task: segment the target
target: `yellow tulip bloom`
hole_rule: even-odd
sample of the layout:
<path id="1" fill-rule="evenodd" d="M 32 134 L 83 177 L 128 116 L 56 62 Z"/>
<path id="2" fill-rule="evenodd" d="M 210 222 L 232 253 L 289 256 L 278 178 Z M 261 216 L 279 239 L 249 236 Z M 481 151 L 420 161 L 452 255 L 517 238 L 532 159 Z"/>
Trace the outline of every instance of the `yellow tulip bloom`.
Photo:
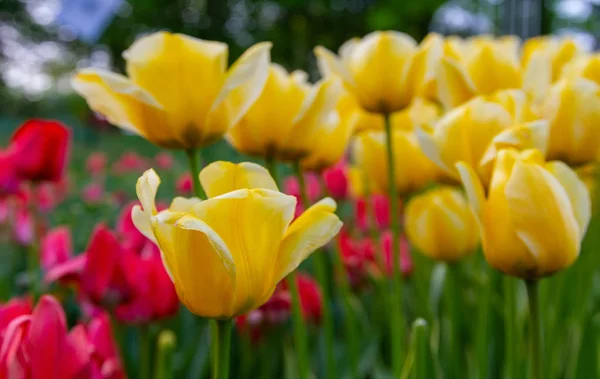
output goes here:
<path id="1" fill-rule="evenodd" d="M 534 279 L 552 274 L 571 265 L 578 257 L 581 243 L 591 216 L 590 196 L 586 187 L 574 171 L 562 162 L 556 161 L 545 163 L 542 154 L 536 150 L 527 150 L 519 153 L 511 148 L 499 151 L 486 199 L 483 186 L 472 167 L 462 161 L 457 164 L 461 179 L 468 195 L 470 205 L 478 220 L 481 231 L 484 255 L 490 265 L 507 274 L 527 279 Z"/>
<path id="2" fill-rule="evenodd" d="M 493 163 L 498 148 L 511 147 L 520 149 L 535 148 L 545 150 L 548 126 L 545 122 L 529 122 L 536 116 L 531 113 L 527 99 L 524 93 L 516 90 L 506 90 L 487 96 L 477 97 L 447 113 L 434 124 L 421 126 L 417 130 L 417 135 L 424 154 L 442 170 L 449 179 L 458 180 L 459 176 L 455 166 L 457 162 L 464 161 L 477 169 L 487 184 L 490 168 Z"/>
<path id="3" fill-rule="evenodd" d="M 354 107 L 354 100 L 350 94 L 345 93 L 339 101 L 335 111 L 330 113 L 330 118 L 318 128 L 313 142 L 308 155 L 304 158 L 300 162 L 303 169 L 307 171 L 320 171 L 336 164 L 343 156 L 347 149 L 350 138 L 353 134 L 359 115 L 360 110 Z"/>
<path id="4" fill-rule="evenodd" d="M 350 40 L 340 47 L 339 56 L 320 46 L 315 48 L 315 52 L 321 74 L 325 77 L 338 76 L 343 80 L 346 87 L 357 99 L 362 108 L 372 113 L 392 113 L 401 110 L 411 103 L 412 97 L 430 94 L 437 60 L 442 48 L 441 37 L 434 35 L 425 40 L 422 46 L 418 46 L 413 38 L 403 33 L 391 31 L 377 31 L 369 34 L 363 38 Z"/>
<path id="5" fill-rule="evenodd" d="M 596 160 L 600 152 L 600 86 L 593 82 L 582 78 L 577 78 L 573 80 L 562 80 L 554 85 L 547 95 L 541 111 L 543 118 L 548 120 L 550 127 L 548 154 L 549 158 L 562 160 L 573 165 L 584 164 Z"/>
<path id="6" fill-rule="evenodd" d="M 447 262 L 455 262 L 475 251 L 479 241 L 479 232 L 477 222 L 462 192 L 452 187 L 443 187 L 428 191 L 411 199 L 406 208 L 405 219 L 406 230 L 409 241 L 427 256 L 435 260 Z"/>
<path id="7" fill-rule="evenodd" d="M 227 71 L 228 45 L 218 42 L 206 41 L 179 34 L 160 32 L 139 38 L 124 54 L 128 77 L 100 69 L 80 69 L 72 80 L 73 89 L 84 97 L 92 109 L 106 117 L 111 123 L 125 130 L 139 135 L 160 147 L 178 149 L 193 149 L 207 145 L 221 138 L 229 128 L 239 120 L 261 93 L 267 77 L 271 43 L 259 43 L 248 49 Z"/>
<path id="8" fill-rule="evenodd" d="M 600 55 L 599 53 L 589 56 L 584 56 L 577 58 L 565 65 L 562 71 L 562 78 L 573 79 L 580 77 L 593 81 L 600 86 Z"/>
<path id="9" fill-rule="evenodd" d="M 398 129 L 392 129 L 393 146 L 396 152 L 394 156 L 396 187 L 400 193 L 411 193 L 420 189 L 437 178 L 440 170 L 424 154 L 419 145 L 414 131 Z M 354 145 L 353 154 L 357 163 L 373 184 L 371 185 L 371 189 L 382 189 L 389 188 L 388 183 L 386 145 L 386 135 L 384 131 L 367 131 L 357 135 Z"/>
<path id="10" fill-rule="evenodd" d="M 417 126 L 434 122 L 440 117 L 441 112 L 441 108 L 434 102 L 418 97 L 413 99 L 407 107 L 402 110 L 391 114 L 390 119 L 392 128 L 397 129 L 414 130 Z M 380 114 L 367 112 L 359 107 L 356 109 L 355 132 L 358 133 L 368 130 L 384 130 L 385 124 L 384 116 Z"/>
<path id="11" fill-rule="evenodd" d="M 269 73 L 266 85 L 258 99 L 228 133 L 228 139 L 235 149 L 245 154 L 269 158 L 276 158 L 289 161 L 295 161 L 307 155 L 312 149 L 323 129 L 334 129 L 338 122 L 332 114 L 344 89 L 339 79 L 329 78 L 312 85 L 306 81 L 307 77 L 306 73 L 299 71 L 288 74 L 283 67 L 272 63 L 269 69 Z"/>
<path id="12" fill-rule="evenodd" d="M 305 211 L 302 215 L 292 222 L 296 204 L 296 198 L 279 192 L 275 182 L 263 167 L 250 163 L 235 164 L 227 162 L 215 162 L 200 171 L 200 180 L 209 199 L 204 201 L 189 201 L 185 207 L 156 212 L 155 199 L 160 180 L 153 170 L 148 170 L 138 179 L 137 193 L 142 206 L 134 208 L 132 215 L 134 222 L 142 232 L 157 241 L 163 255 L 164 264 L 172 279 L 181 302 L 193 313 L 200 316 L 214 318 L 230 318 L 247 312 L 258 307 L 267 301 L 278 283 L 314 251 L 325 244 L 338 233 L 342 223 L 335 214 L 336 202 L 329 198 L 323 199 Z"/>
<path id="13" fill-rule="evenodd" d="M 449 39 L 444 48 L 444 55 L 440 62 L 437 81 L 437 94 L 440 101 L 448 110 L 455 107 L 478 95 L 488 95 L 498 90 L 520 88 L 522 83 L 521 70 L 517 52 L 518 40 L 511 37 L 506 37 L 498 39 L 493 39 L 489 37 L 478 37 L 469 40 Z"/>

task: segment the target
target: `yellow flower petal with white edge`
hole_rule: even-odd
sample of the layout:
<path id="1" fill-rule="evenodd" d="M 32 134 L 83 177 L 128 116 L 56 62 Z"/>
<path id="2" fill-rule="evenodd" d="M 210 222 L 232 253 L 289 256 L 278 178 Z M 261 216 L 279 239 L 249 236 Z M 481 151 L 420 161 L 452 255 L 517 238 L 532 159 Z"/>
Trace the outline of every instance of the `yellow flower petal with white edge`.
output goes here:
<path id="1" fill-rule="evenodd" d="M 168 209 L 169 211 L 174 212 L 180 212 L 184 213 L 189 211 L 192 207 L 201 201 L 199 198 L 195 197 L 190 198 L 180 197 L 175 197 L 172 201 Z"/>
<path id="2" fill-rule="evenodd" d="M 143 210 L 149 218 L 157 213 L 155 202 L 157 191 L 161 181 L 159 177 L 153 169 L 149 169 L 137 180 L 136 189 L 137 196 L 143 208 Z"/>
<path id="3" fill-rule="evenodd" d="M 234 312 L 236 277 L 236 266 L 232 256 L 222 238 L 204 222 L 190 215 L 186 215 L 176 220 L 163 221 L 159 219 L 155 227 L 157 237 L 166 265 L 171 273 L 180 300 L 193 313 L 213 318 L 230 318 Z"/>
<path id="4" fill-rule="evenodd" d="M 511 219 L 518 236 L 534 256 L 538 267 L 532 275 L 537 276 L 550 274 L 573 263 L 579 253 L 580 233 L 568 195 L 558 180 L 540 165 L 516 161 L 511 178 L 507 181 L 505 190 Z"/>
<path id="5" fill-rule="evenodd" d="M 477 91 L 473 82 L 464 68 L 455 61 L 447 58 L 442 58 L 440 64 L 438 82 L 438 97 L 447 110 L 462 104 L 476 95 Z"/>
<path id="6" fill-rule="evenodd" d="M 286 195 L 279 192 L 263 189 L 240 189 L 202 202 L 195 206 L 192 211 L 193 215 L 207 224 L 222 238 L 232 255 L 237 269 L 236 297 L 234 310 L 236 314 L 244 313 L 263 304 L 271 294 L 278 280 L 272 279 L 277 276 L 276 267 L 276 261 L 281 242 L 292 219 L 295 211 L 296 201 L 295 197 Z"/>
<path id="7" fill-rule="evenodd" d="M 286 232 L 277 257 L 275 282 L 277 282 L 282 279 L 298 267 L 300 263 L 310 255 L 315 250 L 323 246 L 341 230 L 342 223 L 335 213 L 336 208 L 336 204 L 334 200 L 330 198 L 325 198 L 309 208 L 294 221 Z"/>
<path id="8" fill-rule="evenodd" d="M 148 215 L 139 205 L 135 205 L 132 209 L 131 218 L 134 225 L 140 233 L 142 233 L 145 237 L 149 239 L 155 243 L 157 243 L 156 239 L 153 233 L 152 226 L 151 215 Z"/>
<path id="9" fill-rule="evenodd" d="M 224 161 L 218 161 L 210 164 L 203 169 L 200 173 L 200 181 L 208 197 L 213 198 L 240 189 L 245 189 L 262 188 L 277 191 L 278 188 L 274 180 L 265 168 L 255 163 L 245 162 L 237 164 Z"/>

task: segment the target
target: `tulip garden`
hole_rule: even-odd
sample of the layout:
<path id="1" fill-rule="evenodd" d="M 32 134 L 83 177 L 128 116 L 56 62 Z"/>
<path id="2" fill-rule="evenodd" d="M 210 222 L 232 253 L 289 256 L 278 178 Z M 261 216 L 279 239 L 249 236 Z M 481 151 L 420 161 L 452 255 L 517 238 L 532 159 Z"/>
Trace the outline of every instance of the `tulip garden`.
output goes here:
<path id="1" fill-rule="evenodd" d="M 76 140 L 81 124 L 34 118 L 12 125 L 13 134 L 0 148 L 0 378 L 215 378 L 415 378 L 600 378 L 600 220 L 596 215 L 597 163 L 600 153 L 600 55 L 581 49 L 573 39 L 544 36 L 522 41 L 512 36 L 447 37 L 432 33 L 420 42 L 399 31 L 380 31 L 347 41 L 335 52 L 320 46 L 313 48 L 321 78 L 312 83 L 304 71 L 288 71 L 270 59 L 271 42 L 259 42 L 231 61 L 226 44 L 163 31 L 141 36 L 123 54 L 127 66 L 124 74 L 96 68 L 77 69 L 70 85 L 94 113 L 100 141 L 93 147 Z"/>

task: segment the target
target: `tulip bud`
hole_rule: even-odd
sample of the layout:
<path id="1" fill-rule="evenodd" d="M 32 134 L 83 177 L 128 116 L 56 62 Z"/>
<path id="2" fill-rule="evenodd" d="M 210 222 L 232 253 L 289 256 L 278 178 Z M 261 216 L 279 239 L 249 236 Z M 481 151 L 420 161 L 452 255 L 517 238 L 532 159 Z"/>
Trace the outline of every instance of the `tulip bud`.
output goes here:
<path id="1" fill-rule="evenodd" d="M 575 172 L 562 162 L 556 161 L 545 163 L 543 156 L 538 150 L 526 150 L 520 153 L 513 149 L 500 150 L 495 164 L 486 198 L 483 186 L 472 167 L 460 161 L 457 166 L 471 206 L 478 220 L 481 230 L 484 255 L 489 264 L 507 274 L 530 280 L 549 275 L 568 267 L 576 260 L 579 254 L 581 242 L 585 234 L 591 215 L 590 195 L 585 185 L 577 176 Z"/>
<path id="2" fill-rule="evenodd" d="M 407 234 L 410 242 L 421 252 L 432 259 L 447 262 L 456 262 L 475 250 L 479 241 L 479 234 L 476 220 L 472 212 L 469 208 L 466 200 L 460 191 L 449 187 L 434 189 L 411 199 L 406 209 L 405 222 Z"/>

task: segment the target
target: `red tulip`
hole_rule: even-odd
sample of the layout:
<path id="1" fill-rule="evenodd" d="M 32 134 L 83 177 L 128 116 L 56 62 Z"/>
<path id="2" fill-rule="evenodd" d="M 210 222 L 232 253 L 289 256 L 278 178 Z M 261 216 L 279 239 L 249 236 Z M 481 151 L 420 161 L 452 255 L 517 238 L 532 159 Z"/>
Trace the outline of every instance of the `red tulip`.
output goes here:
<path id="1" fill-rule="evenodd" d="M 106 154 L 103 152 L 93 152 L 87 157 L 86 162 L 86 169 L 88 173 L 93 176 L 96 176 L 103 173 L 106 168 L 107 160 L 108 160 Z"/>
<path id="2" fill-rule="evenodd" d="M 0 305 L 0 347 L 2 346 L 2 342 L 4 333 L 9 324 L 15 319 L 20 316 L 24 315 L 28 315 L 32 313 L 32 308 L 30 299 L 22 298 L 14 298 L 5 304 Z"/>
<path id="3" fill-rule="evenodd" d="M 136 152 L 129 151 L 122 154 L 117 162 L 114 163 L 112 169 L 115 174 L 120 175 L 131 173 L 139 173 L 147 169 L 149 165 L 144 158 L 137 154 Z"/>
<path id="4" fill-rule="evenodd" d="M 82 191 L 81 196 L 82 200 L 87 204 L 92 205 L 96 205 L 102 202 L 105 192 L 103 184 L 92 182 L 84 187 Z"/>
<path id="5" fill-rule="evenodd" d="M 407 277 L 411 275 L 414 267 L 413 266 L 412 258 L 410 252 L 410 246 L 406 237 L 403 234 L 400 239 L 400 254 L 399 258 L 400 270 L 403 276 Z M 392 260 L 392 245 L 393 237 L 391 231 L 384 231 L 381 236 L 381 244 L 383 252 L 384 262 L 385 266 L 384 271 L 388 276 L 393 273 Z"/>
<path id="6" fill-rule="evenodd" d="M 40 252 L 42 268 L 46 271 L 59 264 L 66 262 L 72 257 L 73 253 L 71 234 L 70 230 L 65 226 L 61 227 L 58 227 L 48 232 L 42 239 Z"/>
<path id="7" fill-rule="evenodd" d="M 322 174 L 323 179 L 328 192 L 333 198 L 338 199 L 344 199 L 348 196 L 349 182 L 348 184 L 347 170 L 346 165 L 344 161 L 340 161 L 339 163 L 332 167 L 324 170 Z"/>
<path id="8" fill-rule="evenodd" d="M 124 378 L 125 374 L 113 339 L 109 320 L 106 314 L 94 319 L 86 326 L 79 324 L 68 331 L 64 311 L 56 299 L 48 295 L 43 295 L 32 312 L 29 303 L 22 300 L 14 300 L 0 308 L 0 320 L 8 320 L 7 324 L 0 321 L 0 378 L 86 378 L 101 379 Z M 11 318 L 2 317 L 8 314 L 7 308 L 11 308 Z"/>
<path id="9" fill-rule="evenodd" d="M 95 230 L 86 252 L 55 267 L 46 274 L 46 280 L 51 281 L 73 279 L 78 285 L 84 301 L 88 298 L 91 303 L 113 310 L 120 320 L 130 323 L 141 323 L 174 315 L 179 307 L 178 299 L 172 282 L 163 265 L 159 249 L 150 241 L 146 239 L 144 245 L 136 251 L 130 243 L 124 243 L 117 238 L 116 234 L 103 225 L 98 225 Z"/>
<path id="10" fill-rule="evenodd" d="M 389 228 L 390 220 L 389 201 L 386 196 L 378 194 L 373 194 L 369 199 L 370 203 L 368 205 L 366 199 L 362 198 L 356 199 L 355 205 L 356 223 L 359 228 L 364 231 L 368 230 L 374 215 L 376 229 L 380 230 Z M 367 206 L 373 207 L 368 212 Z"/>
<path id="11" fill-rule="evenodd" d="M 181 195 L 191 195 L 193 191 L 193 187 L 192 178 L 189 172 L 182 174 L 177 180 L 176 184 L 176 188 L 177 192 Z"/>
<path id="12" fill-rule="evenodd" d="M 33 119 L 26 122 L 18 128 L 12 136 L 9 148 L 11 152 L 12 162 L 16 174 L 20 180 L 37 181 L 50 181 L 57 182 L 61 180 L 65 169 L 70 142 L 70 130 L 58 122 L 38 119 Z"/>

